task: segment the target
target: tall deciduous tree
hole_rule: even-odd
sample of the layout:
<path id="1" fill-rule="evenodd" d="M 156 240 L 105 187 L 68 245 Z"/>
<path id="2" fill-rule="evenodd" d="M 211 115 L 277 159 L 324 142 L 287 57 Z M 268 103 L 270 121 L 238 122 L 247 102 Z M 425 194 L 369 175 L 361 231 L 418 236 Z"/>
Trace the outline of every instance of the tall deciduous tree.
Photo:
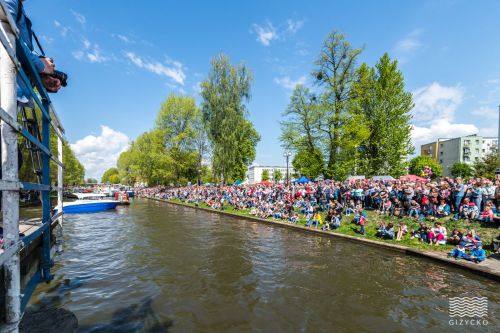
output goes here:
<path id="1" fill-rule="evenodd" d="M 118 177 L 119 172 L 118 168 L 114 167 L 111 167 L 104 172 L 101 179 L 101 183 L 104 183 L 111 182 L 111 176 L 115 175 Z"/>
<path id="2" fill-rule="evenodd" d="M 358 70 L 358 80 L 353 86 L 353 94 L 356 98 L 357 105 L 365 115 L 366 123 L 369 128 L 369 137 L 363 144 L 361 149 L 363 174 L 371 176 L 376 175 L 390 175 L 398 177 L 404 174 L 407 166 L 406 156 L 412 154 L 414 150 L 411 140 L 411 110 L 413 106 L 412 94 L 405 90 L 403 73 L 397 68 L 397 61 L 392 61 L 386 52 L 372 69 L 364 63 Z"/>
<path id="3" fill-rule="evenodd" d="M 363 50 L 352 47 L 341 32 L 333 31 L 328 35 L 323 44 L 319 57 L 316 62 L 316 69 L 314 74 L 317 84 L 324 88 L 322 95 L 322 111 L 319 130 L 325 144 L 324 151 L 327 159 L 325 175 L 329 178 L 341 178 L 347 175 L 352 169 L 359 145 L 367 136 L 363 115 L 352 108 L 353 95 L 351 93 L 351 89 L 356 77 L 356 59 Z"/>
<path id="4" fill-rule="evenodd" d="M 178 96 L 171 94 L 162 104 L 156 120 L 156 128 L 160 131 L 163 136 L 165 151 L 168 160 L 172 162 L 169 167 L 173 172 L 174 183 L 184 183 L 196 176 L 198 168 L 198 154 L 196 148 L 196 136 L 202 134 L 197 131 L 198 123 L 201 118 L 201 112 L 197 107 L 194 98 L 186 96 Z"/>
<path id="5" fill-rule="evenodd" d="M 250 98 L 250 89 L 252 76 L 247 67 L 243 65 L 233 66 L 226 55 L 219 55 L 212 60 L 212 67 L 207 78 L 201 85 L 202 106 L 203 116 L 209 139 L 212 145 L 212 166 L 215 173 L 221 176 L 220 181 L 224 182 L 227 178 L 241 178 L 246 168 L 253 160 L 255 156 L 255 146 L 260 139 L 252 124 L 246 119 L 247 112 L 245 104 Z"/>

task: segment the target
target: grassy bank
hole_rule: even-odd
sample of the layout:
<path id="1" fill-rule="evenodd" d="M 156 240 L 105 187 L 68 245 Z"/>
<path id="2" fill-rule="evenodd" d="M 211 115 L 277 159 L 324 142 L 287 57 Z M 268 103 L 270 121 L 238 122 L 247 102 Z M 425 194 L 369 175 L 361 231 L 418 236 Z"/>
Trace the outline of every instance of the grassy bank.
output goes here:
<path id="1" fill-rule="evenodd" d="M 417 239 L 412 239 L 409 233 L 405 235 L 401 241 L 380 238 L 376 236 L 378 227 L 382 222 L 386 223 L 394 223 L 396 231 L 398 223 L 405 223 L 410 231 L 418 228 L 418 222 L 413 218 L 405 217 L 401 219 L 396 217 L 380 215 L 373 211 L 367 211 L 368 219 L 365 225 L 366 234 L 365 238 L 380 242 L 405 246 L 425 251 L 444 252 L 450 252 L 454 247 L 454 245 L 432 245 L 421 242 Z M 492 248 L 490 248 L 491 241 L 500 233 L 496 225 L 476 222 L 469 222 L 465 220 L 460 220 L 456 221 L 451 217 L 438 220 L 447 228 L 448 236 L 453 229 L 457 228 L 464 233 L 469 229 L 474 229 L 481 239 L 485 250 L 488 255 L 492 253 Z M 358 232 L 359 227 L 350 221 L 354 218 L 354 214 L 350 216 L 343 216 L 340 228 L 328 232 L 354 236 L 361 236 Z M 231 206 L 224 206 L 224 211 L 227 212 L 244 216 L 255 217 L 249 213 L 249 210 L 236 210 Z M 172 201 L 195 207 L 195 204 L 186 202 L 176 199 L 170 201 Z M 308 222 L 302 217 L 297 224 L 303 226 Z M 200 201 L 199 207 L 211 209 L 211 207 Z M 434 221 L 424 221 L 426 225 L 430 226 L 434 224 Z M 323 219 L 327 216 L 325 211 L 322 215 Z M 288 222 L 283 220 L 278 220 L 281 222 Z M 273 221 L 272 218 L 267 220 Z"/>

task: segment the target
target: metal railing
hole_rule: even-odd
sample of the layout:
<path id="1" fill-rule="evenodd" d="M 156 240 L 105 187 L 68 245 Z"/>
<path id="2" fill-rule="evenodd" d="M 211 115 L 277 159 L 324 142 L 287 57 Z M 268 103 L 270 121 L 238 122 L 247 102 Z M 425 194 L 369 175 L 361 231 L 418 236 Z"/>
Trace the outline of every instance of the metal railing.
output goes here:
<path id="1" fill-rule="evenodd" d="M 0 119 L 2 154 L 1 158 L 2 176 L 0 180 L 0 190 L 2 194 L 4 249 L 0 257 L 0 264 L 3 265 L 5 286 L 5 317 L 4 330 L 17 331 L 24 310 L 37 284 L 43 281 L 48 282 L 53 278 L 50 271 L 53 264 L 51 253 L 51 226 L 57 222 L 57 238 L 62 236 L 63 165 L 62 160 L 63 137 L 64 131 L 38 73 L 30 58 L 30 51 L 23 40 L 13 18 L 10 14 L 4 1 L 0 0 Z M 19 190 L 30 190 L 39 191 L 41 195 L 42 210 L 41 225 L 32 233 L 20 239 L 19 234 Z M 19 181 L 18 157 L 18 134 L 20 134 L 34 146 L 42 156 L 41 182 L 37 183 Z M 18 121 L 18 110 L 16 90 L 17 76 L 21 79 L 29 90 L 30 96 L 41 113 L 41 141 Z M 21 249 L 26 248 L 41 238 L 41 264 L 28 282 L 21 286 L 20 260 Z M 51 128 L 57 136 L 58 156 L 52 155 L 50 147 L 50 136 Z M 52 186 L 50 176 L 50 163 L 52 159 L 57 165 L 57 186 Z M 52 213 L 50 195 L 51 190 L 58 190 L 57 214 Z M 56 243 L 60 252 L 60 239 Z M 26 64 L 23 68 L 20 63 Z"/>

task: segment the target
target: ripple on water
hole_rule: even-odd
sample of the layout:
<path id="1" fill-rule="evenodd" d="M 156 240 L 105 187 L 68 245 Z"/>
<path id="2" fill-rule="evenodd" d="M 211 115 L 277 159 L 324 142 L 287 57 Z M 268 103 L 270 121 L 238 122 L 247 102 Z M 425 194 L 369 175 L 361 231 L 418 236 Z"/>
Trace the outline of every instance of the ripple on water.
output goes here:
<path id="1" fill-rule="evenodd" d="M 500 323 L 493 314 L 498 313 L 500 300 L 498 284 L 461 270 L 442 266 L 425 259 L 405 256 L 380 249 L 253 222 L 243 221 L 216 214 L 144 200 L 135 200 L 130 207 L 121 207 L 115 212 L 67 216 L 64 227 L 65 237 L 65 253 L 57 258 L 55 279 L 51 284 L 39 286 L 31 302 L 34 307 L 62 306 L 76 313 L 83 332 L 128 332 L 169 331 L 180 332 L 201 331 L 205 332 L 296 331 L 318 332 L 335 330 L 344 331 L 419 331 L 423 329 L 438 331 L 457 330 L 448 325 L 448 298 L 463 295 L 485 296 L 490 299 L 491 329 Z"/>

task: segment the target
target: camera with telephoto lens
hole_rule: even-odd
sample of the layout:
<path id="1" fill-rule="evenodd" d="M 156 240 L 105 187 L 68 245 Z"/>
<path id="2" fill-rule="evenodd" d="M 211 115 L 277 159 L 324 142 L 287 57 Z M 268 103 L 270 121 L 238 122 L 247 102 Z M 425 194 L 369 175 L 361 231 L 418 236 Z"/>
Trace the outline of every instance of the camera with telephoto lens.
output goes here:
<path id="1" fill-rule="evenodd" d="M 55 70 L 54 70 L 52 74 L 49 74 L 50 76 L 54 78 L 59 79 L 60 82 L 62 87 L 66 87 L 67 85 L 68 74 L 65 73 L 61 71 Z"/>

